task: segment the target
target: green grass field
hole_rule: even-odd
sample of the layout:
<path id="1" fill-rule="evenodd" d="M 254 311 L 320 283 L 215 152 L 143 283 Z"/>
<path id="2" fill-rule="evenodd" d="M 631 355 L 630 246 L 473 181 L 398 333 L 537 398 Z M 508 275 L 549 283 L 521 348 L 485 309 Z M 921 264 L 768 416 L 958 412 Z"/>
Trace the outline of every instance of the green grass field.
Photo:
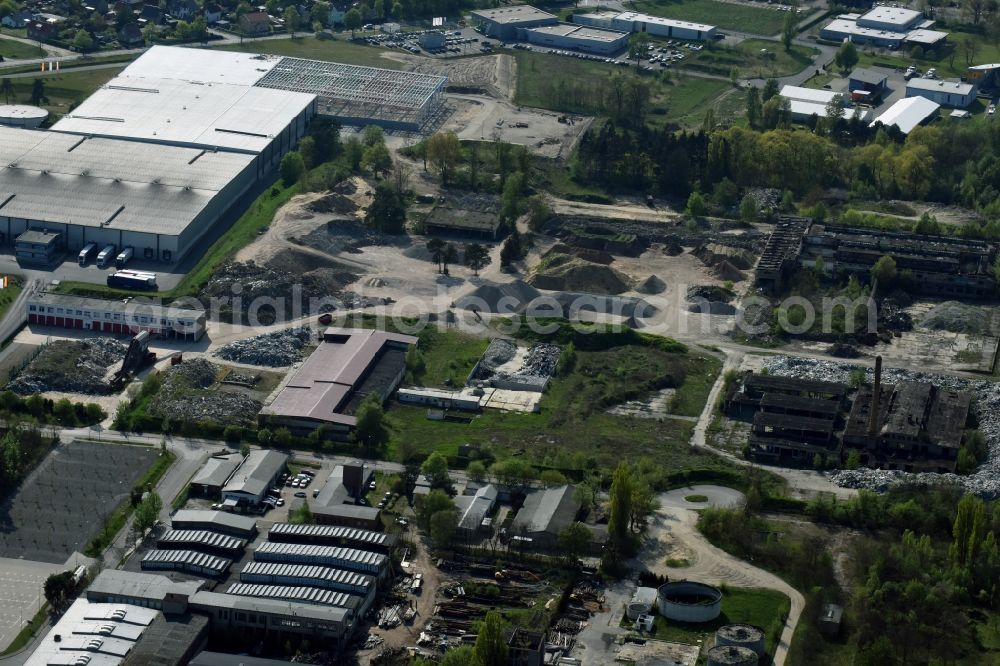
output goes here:
<path id="1" fill-rule="evenodd" d="M 35 45 L 25 43 L 11 39 L 0 38 L 0 55 L 6 59 L 10 59 L 14 60 L 18 59 L 23 60 L 45 57 L 45 51 L 41 48 Z"/>
<path id="2" fill-rule="evenodd" d="M 656 638 L 661 640 L 699 645 L 711 637 L 719 627 L 729 624 L 749 624 L 762 628 L 767 634 L 767 649 L 769 654 L 773 654 L 782 629 L 790 609 L 790 601 L 786 595 L 777 591 L 755 588 L 723 588 L 722 614 L 712 622 L 694 624 L 675 622 L 657 615 L 654 629 Z"/>
<path id="3" fill-rule="evenodd" d="M 16 299 L 22 290 L 22 286 L 20 280 L 12 277 L 10 284 L 6 289 L 0 290 L 0 319 L 2 319 L 11 305 Z"/>
<path id="4" fill-rule="evenodd" d="M 711 24 L 724 29 L 731 29 L 761 35 L 770 36 L 777 35 L 781 30 L 786 14 L 764 5 L 757 7 L 710 0 L 641 0 L 632 3 L 635 11 L 668 18 Z"/>
<path id="5" fill-rule="evenodd" d="M 334 40 L 317 38 L 313 36 L 303 36 L 289 39 L 278 39 L 254 41 L 248 40 L 241 44 L 226 45 L 218 48 L 225 50 L 271 54 L 317 60 L 342 62 L 350 64 L 379 67 L 389 69 L 402 69 L 403 63 L 383 56 L 388 50 L 352 43 L 345 36 Z"/>
<path id="6" fill-rule="evenodd" d="M 790 51 L 785 51 L 780 42 L 761 39 L 748 39 L 735 46 L 726 46 L 719 44 L 710 44 L 702 51 L 689 53 L 681 65 L 682 67 L 714 75 L 728 77 L 733 69 L 737 70 L 740 77 L 745 78 L 754 77 L 758 78 L 781 77 L 797 73 L 812 63 L 813 56 L 819 52 L 813 48 L 793 44 Z M 767 53 L 762 55 L 762 49 L 766 49 Z"/>
<path id="7" fill-rule="evenodd" d="M 650 346 L 630 345 L 592 352 L 578 351 L 573 371 L 552 380 L 540 403 L 540 413 L 528 414 L 487 409 L 467 423 L 427 420 L 427 409 L 391 403 L 386 411 L 394 432 L 389 455 L 396 460 L 402 444 L 426 454 L 436 450 L 453 457 L 462 443 L 488 444 L 499 458 L 524 455 L 529 462 L 567 469 L 614 466 L 621 459 L 654 458 L 668 470 L 684 468 L 724 468 L 727 464 L 720 458 L 692 450 L 688 443 L 695 423 L 677 419 L 652 420 L 610 415 L 604 409 L 614 404 L 641 397 L 660 387 L 678 385 L 678 395 L 686 396 L 674 413 L 687 414 L 700 410 L 721 365 L 714 357 L 693 353 L 669 353 Z M 446 377 L 463 382 L 486 342 L 456 334 L 435 332 L 429 337 L 422 336 L 421 348 L 428 369 L 443 361 L 444 369 L 423 375 L 422 385 L 439 386 Z"/>
<path id="8" fill-rule="evenodd" d="M 726 81 L 680 76 L 668 81 L 664 73 L 658 72 L 639 74 L 635 69 L 535 52 L 519 51 L 514 54 L 518 64 L 515 101 L 521 105 L 558 111 L 596 115 L 603 115 L 606 96 L 606 86 L 612 76 L 640 76 L 651 84 L 652 94 L 648 122 L 653 125 L 676 123 L 685 127 L 700 124 L 705 108 L 731 86 Z"/>
<path id="9" fill-rule="evenodd" d="M 41 105 L 54 114 L 64 115 L 71 106 L 79 103 L 120 72 L 125 65 L 92 70 L 51 73 L 39 73 L 38 77 L 24 76 L 10 79 L 15 91 L 11 103 L 28 103 L 35 78 L 39 78 L 44 82 L 47 101 Z"/>

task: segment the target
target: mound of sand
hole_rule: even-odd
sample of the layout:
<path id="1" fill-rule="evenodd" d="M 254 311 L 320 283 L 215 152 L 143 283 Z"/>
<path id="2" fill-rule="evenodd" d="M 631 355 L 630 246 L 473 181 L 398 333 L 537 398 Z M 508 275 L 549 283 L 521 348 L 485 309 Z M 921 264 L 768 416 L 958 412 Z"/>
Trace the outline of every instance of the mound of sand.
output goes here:
<path id="1" fill-rule="evenodd" d="M 540 292 L 522 280 L 518 280 L 513 282 L 500 284 L 492 283 L 483 284 L 471 293 L 457 300 L 454 304 L 454 308 L 489 312 L 522 312 L 532 301 L 540 296 Z"/>
<path id="2" fill-rule="evenodd" d="M 724 260 L 714 265 L 710 272 L 720 280 L 735 282 L 739 282 L 745 279 L 745 275 L 731 263 Z"/>
<path id="3" fill-rule="evenodd" d="M 745 250 L 716 243 L 705 243 L 691 252 L 696 256 L 707 266 L 715 266 L 725 261 L 729 262 L 732 266 L 739 270 L 748 270 L 754 265 L 754 258 Z"/>
<path id="4" fill-rule="evenodd" d="M 666 290 L 667 286 L 665 282 L 656 275 L 652 275 L 637 284 L 634 290 L 640 293 L 653 295 L 661 293 Z"/>
<path id="5" fill-rule="evenodd" d="M 980 308 L 970 305 L 955 301 L 946 301 L 939 304 L 926 313 L 920 323 L 928 329 L 975 335 L 984 335 L 988 329 L 988 318 Z"/>
<path id="6" fill-rule="evenodd" d="M 631 289 L 631 281 L 627 276 L 608 266 L 591 262 L 565 254 L 552 254 L 542 262 L 528 281 L 532 286 L 542 289 L 600 294 L 619 294 Z"/>

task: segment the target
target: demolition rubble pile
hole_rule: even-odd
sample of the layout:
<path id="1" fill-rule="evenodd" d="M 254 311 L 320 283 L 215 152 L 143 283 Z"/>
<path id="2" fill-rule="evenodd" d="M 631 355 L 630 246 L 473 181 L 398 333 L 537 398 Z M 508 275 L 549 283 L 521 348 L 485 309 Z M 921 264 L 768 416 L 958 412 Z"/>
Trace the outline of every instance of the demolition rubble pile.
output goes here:
<path id="1" fill-rule="evenodd" d="M 302 349 L 311 339 L 312 333 L 309 327 L 304 327 L 277 331 L 234 341 L 223 346 L 215 352 L 216 356 L 229 361 L 251 365 L 275 367 L 289 366 L 303 358 Z"/>
<path id="2" fill-rule="evenodd" d="M 833 481 L 843 487 L 883 491 L 893 484 L 902 482 L 933 483 L 958 483 L 971 493 L 990 499 L 1000 498 L 1000 384 L 984 381 L 886 367 L 883 371 L 883 381 L 888 384 L 903 381 L 929 382 L 939 387 L 970 392 L 973 397 L 972 406 L 981 431 L 989 446 L 989 456 L 976 472 L 967 476 L 936 473 L 908 473 L 896 470 L 865 469 L 840 471 L 832 476 Z M 769 374 L 835 382 L 849 383 L 849 374 L 858 367 L 852 364 L 802 358 L 774 357 L 766 364 Z M 873 371 L 868 368 L 866 381 L 871 382 Z"/>

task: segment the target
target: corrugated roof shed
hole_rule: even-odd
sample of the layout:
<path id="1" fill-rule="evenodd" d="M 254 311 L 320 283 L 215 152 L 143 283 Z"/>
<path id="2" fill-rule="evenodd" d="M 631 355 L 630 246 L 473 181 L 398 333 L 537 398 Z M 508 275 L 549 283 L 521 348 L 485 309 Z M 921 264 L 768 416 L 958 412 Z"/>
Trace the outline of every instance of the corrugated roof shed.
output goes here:
<path id="1" fill-rule="evenodd" d="M 940 108 L 939 104 L 923 97 L 910 97 L 898 101 L 874 120 L 870 125 L 874 126 L 877 122 L 887 126 L 896 125 L 903 134 L 907 134 L 923 122 L 937 113 Z"/>
<path id="2" fill-rule="evenodd" d="M 308 541 L 314 539 L 327 539 L 355 543 L 359 545 L 375 546 L 387 548 L 395 544 L 397 536 L 386 533 L 350 527 L 325 525 L 280 523 L 275 523 L 269 530 L 269 541 L 278 535 L 287 541 L 293 541 L 297 538 Z"/>
<path id="3" fill-rule="evenodd" d="M 361 605 L 362 597 L 344 592 L 333 590 L 304 586 L 293 586 L 245 583 L 234 583 L 226 593 L 235 595 L 268 598 L 312 604 L 333 606 L 355 610 Z"/>
<path id="4" fill-rule="evenodd" d="M 172 530 L 168 531 L 158 539 L 160 544 L 187 544 L 194 548 L 202 547 L 221 550 L 238 551 L 243 549 L 246 545 L 247 541 L 235 537 L 205 530 Z"/>
<path id="5" fill-rule="evenodd" d="M 259 545 L 253 554 L 256 561 L 313 563 L 344 567 L 348 569 L 364 571 L 380 572 L 387 564 L 386 555 L 369 551 L 343 547 L 288 543 L 264 542 Z"/>
<path id="6" fill-rule="evenodd" d="M 193 596 L 190 603 L 197 608 L 206 609 L 222 608 L 249 612 L 264 613 L 279 616 L 293 616 L 297 618 L 319 620 L 329 622 L 343 622 L 347 619 L 349 611 L 343 608 L 332 607 L 276 600 L 202 591 Z"/>
<path id="7" fill-rule="evenodd" d="M 219 511 L 183 509 L 176 512 L 171 519 L 172 526 L 176 529 L 199 528 L 193 526 L 210 525 L 216 525 L 223 531 L 233 531 L 251 534 L 256 531 L 256 521 L 252 518 Z"/>
<path id="8" fill-rule="evenodd" d="M 242 461 L 242 457 L 237 454 L 233 454 L 228 456 L 216 456 L 209 458 L 196 475 L 191 481 L 192 484 L 216 487 L 222 488 Z"/>
<path id="9" fill-rule="evenodd" d="M 240 574 L 241 582 L 251 583 L 257 580 L 290 581 L 309 581 L 316 586 L 365 589 L 369 590 L 374 584 L 375 578 L 369 575 L 335 567 L 318 565 L 252 561 L 246 564 Z"/>
<path id="10" fill-rule="evenodd" d="M 156 550 L 147 552 L 143 557 L 141 563 L 143 568 L 161 569 L 165 567 L 175 567 L 179 569 L 194 570 L 201 570 L 208 574 L 218 576 L 224 574 L 232 563 L 229 559 L 210 555 L 191 550 Z"/>
<path id="11" fill-rule="evenodd" d="M 252 450 L 223 489 L 224 494 L 237 493 L 259 496 L 264 494 L 273 478 L 287 465 L 288 455 L 272 450 Z"/>
<path id="12" fill-rule="evenodd" d="M 513 533 L 519 535 L 523 533 L 529 536 L 533 533 L 545 533 L 556 535 L 573 522 L 580 507 L 580 503 L 575 496 L 575 487 L 568 485 L 537 491 L 528 494 L 512 525 Z"/>

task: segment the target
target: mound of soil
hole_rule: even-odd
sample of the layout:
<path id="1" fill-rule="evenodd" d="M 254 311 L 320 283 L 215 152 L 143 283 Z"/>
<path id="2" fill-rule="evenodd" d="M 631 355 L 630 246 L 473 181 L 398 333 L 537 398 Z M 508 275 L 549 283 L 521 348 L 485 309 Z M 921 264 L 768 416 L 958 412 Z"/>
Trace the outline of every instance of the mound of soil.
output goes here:
<path id="1" fill-rule="evenodd" d="M 483 284 L 471 293 L 461 298 L 455 302 L 454 307 L 460 309 L 493 312 L 521 312 L 532 301 L 540 296 L 540 292 L 522 280 L 518 280 L 513 282 L 500 284 L 492 283 Z"/>
<path id="2" fill-rule="evenodd" d="M 687 301 L 699 301 L 703 299 L 710 302 L 730 303 L 736 296 L 732 291 L 719 286 L 711 285 L 696 285 L 688 288 L 686 295 Z"/>
<path id="3" fill-rule="evenodd" d="M 608 266 L 586 261 L 566 254 L 553 254 L 546 258 L 527 281 L 533 286 L 541 289 L 599 294 L 619 294 L 631 289 L 631 282 L 627 276 Z"/>
<path id="4" fill-rule="evenodd" d="M 683 253 L 684 251 L 683 247 L 677 243 L 668 243 L 663 246 L 663 253 L 668 256 L 677 256 Z"/>
<path id="5" fill-rule="evenodd" d="M 723 262 L 727 262 L 739 270 L 748 270 L 754 265 L 754 259 L 746 250 L 716 243 L 706 243 L 697 248 L 692 252 L 707 266 L 716 266 Z"/>
<path id="6" fill-rule="evenodd" d="M 831 345 L 827 350 L 826 353 L 831 356 L 839 358 L 860 358 L 863 354 L 857 349 L 850 345 L 839 343 Z"/>
<path id="7" fill-rule="evenodd" d="M 598 264 L 609 265 L 614 261 L 614 257 L 610 253 L 603 251 L 589 248 L 575 247 L 560 243 L 558 243 L 543 255 L 543 258 L 556 254 L 561 254 L 578 257 L 578 258 Z"/>
<path id="8" fill-rule="evenodd" d="M 651 275 L 637 284 L 634 291 L 645 294 L 659 294 L 666 290 L 667 284 L 656 275 Z"/>
<path id="9" fill-rule="evenodd" d="M 711 271 L 714 276 L 721 280 L 727 281 L 738 282 L 745 279 L 745 275 L 728 261 L 722 261 L 714 266 Z"/>

